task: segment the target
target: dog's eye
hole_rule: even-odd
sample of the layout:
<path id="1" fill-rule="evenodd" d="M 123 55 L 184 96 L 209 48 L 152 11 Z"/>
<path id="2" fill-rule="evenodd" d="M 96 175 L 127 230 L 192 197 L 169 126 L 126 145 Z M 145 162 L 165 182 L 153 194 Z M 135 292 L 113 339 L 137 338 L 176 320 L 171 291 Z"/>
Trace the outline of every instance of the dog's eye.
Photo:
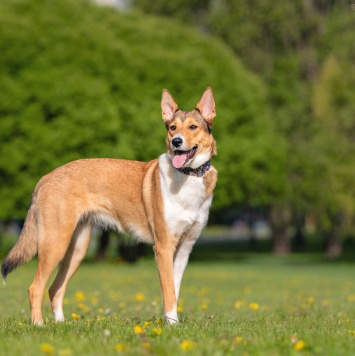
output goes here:
<path id="1" fill-rule="evenodd" d="M 191 125 L 190 124 L 189 129 L 194 130 L 198 127 L 195 125 Z"/>
<path id="2" fill-rule="evenodd" d="M 175 125 L 171 125 L 170 128 L 173 132 L 174 131 L 176 130 L 176 126 Z"/>

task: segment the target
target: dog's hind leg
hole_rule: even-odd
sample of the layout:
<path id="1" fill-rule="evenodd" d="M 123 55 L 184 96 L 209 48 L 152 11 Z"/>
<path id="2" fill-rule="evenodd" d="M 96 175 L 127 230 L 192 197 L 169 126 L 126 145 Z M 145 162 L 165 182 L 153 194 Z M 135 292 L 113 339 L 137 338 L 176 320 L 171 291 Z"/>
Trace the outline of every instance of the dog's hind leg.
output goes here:
<path id="1" fill-rule="evenodd" d="M 28 290 L 31 310 L 31 320 L 34 325 L 42 325 L 43 323 L 41 308 L 44 290 L 47 282 L 51 274 L 61 261 L 67 250 L 76 225 L 71 226 L 67 225 L 65 229 L 57 229 L 45 227 L 44 223 L 39 230 L 38 266 L 37 272 L 31 285 Z"/>
<path id="2" fill-rule="evenodd" d="M 51 302 L 52 310 L 56 321 L 64 321 L 63 302 L 67 284 L 71 277 L 74 275 L 86 253 L 90 241 L 91 229 L 92 227 L 90 223 L 79 223 L 75 230 L 69 246 L 63 260 L 60 265 L 58 273 L 53 283 L 49 289 L 49 295 Z"/>

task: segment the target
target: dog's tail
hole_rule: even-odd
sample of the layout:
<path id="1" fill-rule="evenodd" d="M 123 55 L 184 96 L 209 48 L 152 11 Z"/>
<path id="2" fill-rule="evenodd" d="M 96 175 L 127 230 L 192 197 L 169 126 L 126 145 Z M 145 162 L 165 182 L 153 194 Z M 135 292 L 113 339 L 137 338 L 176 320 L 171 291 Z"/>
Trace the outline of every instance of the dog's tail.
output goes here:
<path id="1" fill-rule="evenodd" d="M 1 270 L 3 281 L 5 282 L 7 275 L 18 266 L 27 262 L 33 258 L 37 252 L 38 248 L 38 235 L 36 209 L 36 205 L 32 203 L 26 217 L 25 223 L 20 235 L 16 243 L 6 257 L 2 264 Z"/>

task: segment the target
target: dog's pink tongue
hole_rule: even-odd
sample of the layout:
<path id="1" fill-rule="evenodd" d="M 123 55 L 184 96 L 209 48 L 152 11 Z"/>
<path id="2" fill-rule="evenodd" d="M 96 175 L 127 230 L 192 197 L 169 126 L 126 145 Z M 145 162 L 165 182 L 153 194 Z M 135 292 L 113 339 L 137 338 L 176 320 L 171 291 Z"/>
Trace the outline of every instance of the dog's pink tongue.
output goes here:
<path id="1" fill-rule="evenodd" d="M 178 169 L 179 168 L 180 168 L 184 165 L 187 160 L 187 155 L 186 153 L 184 154 L 175 154 L 172 161 L 173 166 Z"/>

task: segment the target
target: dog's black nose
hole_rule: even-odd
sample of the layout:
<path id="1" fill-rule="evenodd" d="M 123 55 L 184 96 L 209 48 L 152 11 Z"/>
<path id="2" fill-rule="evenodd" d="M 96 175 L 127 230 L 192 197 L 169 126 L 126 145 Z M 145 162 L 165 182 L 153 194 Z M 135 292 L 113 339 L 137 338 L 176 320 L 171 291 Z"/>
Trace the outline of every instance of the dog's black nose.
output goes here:
<path id="1" fill-rule="evenodd" d="M 183 139 L 180 137 L 176 137 L 172 139 L 172 145 L 177 148 L 183 143 Z"/>

